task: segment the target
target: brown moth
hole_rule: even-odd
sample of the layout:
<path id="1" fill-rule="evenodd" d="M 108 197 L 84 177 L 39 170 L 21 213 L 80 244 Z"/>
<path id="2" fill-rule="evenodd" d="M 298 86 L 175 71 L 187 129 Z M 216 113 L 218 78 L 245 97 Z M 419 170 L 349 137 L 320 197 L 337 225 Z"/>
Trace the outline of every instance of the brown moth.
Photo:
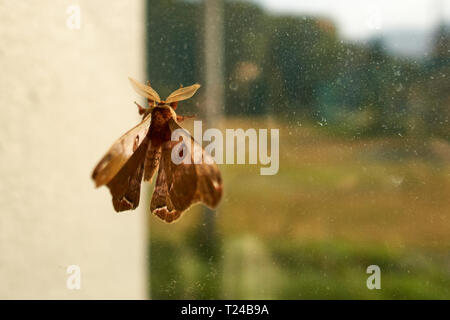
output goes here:
<path id="1" fill-rule="evenodd" d="M 151 212 L 164 221 L 170 223 L 179 219 L 182 213 L 195 203 L 202 202 L 212 208 L 216 207 L 222 197 L 222 181 L 220 171 L 210 155 L 201 149 L 202 163 L 195 162 L 175 164 L 171 159 L 172 150 L 181 142 L 177 141 L 171 141 L 171 132 L 177 129 L 182 129 L 179 123 L 185 118 L 175 113 L 178 102 L 192 97 L 201 85 L 197 84 L 180 88 L 169 95 L 166 100 L 161 100 L 158 94 L 149 84 L 145 85 L 129 77 L 130 82 L 137 93 L 147 98 L 148 108 L 144 108 L 137 103 L 139 114 L 143 116 L 143 121 L 127 132 L 114 143 L 95 168 L 92 177 L 97 187 L 105 185 L 110 189 L 114 209 L 118 212 L 138 208 L 140 197 L 140 187 L 142 179 L 149 182 L 158 169 L 158 173 L 150 207 Z M 191 142 L 191 151 L 194 147 L 201 148 L 187 132 L 182 130 L 185 140 Z M 190 153 L 184 156 L 194 157 Z"/>

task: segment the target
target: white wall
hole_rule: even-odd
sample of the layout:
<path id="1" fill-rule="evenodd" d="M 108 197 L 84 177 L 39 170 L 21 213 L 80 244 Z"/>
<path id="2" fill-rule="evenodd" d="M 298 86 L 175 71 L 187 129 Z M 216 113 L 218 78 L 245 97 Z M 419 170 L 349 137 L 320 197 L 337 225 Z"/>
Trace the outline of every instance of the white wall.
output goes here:
<path id="1" fill-rule="evenodd" d="M 130 75 L 144 81 L 144 1 L 109 1 L 105 0 L 77 1 L 26 1 L 2 0 L 0 4 L 0 274 L 0 299 L 28 298 L 32 299 L 51 298 L 69 299 L 74 298 L 145 298 L 147 290 L 146 263 L 146 198 L 141 198 L 141 207 L 129 215 L 114 213 L 108 188 L 95 189 L 90 177 L 93 167 L 114 140 L 140 120 L 132 100 L 137 99 L 126 78 Z M 71 291 L 66 288 L 66 267 L 73 264 L 81 266 L 81 289 Z M 81 10 L 81 30 L 71 30 L 66 26 L 67 6 L 78 4 Z"/>

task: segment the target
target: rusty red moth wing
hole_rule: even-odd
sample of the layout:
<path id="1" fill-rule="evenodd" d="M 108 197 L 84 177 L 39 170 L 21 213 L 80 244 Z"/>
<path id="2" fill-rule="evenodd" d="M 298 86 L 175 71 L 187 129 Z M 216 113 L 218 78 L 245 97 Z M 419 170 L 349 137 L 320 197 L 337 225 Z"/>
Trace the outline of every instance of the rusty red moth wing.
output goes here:
<path id="1" fill-rule="evenodd" d="M 151 211 L 163 220 L 167 222 L 172 222 L 178 219 L 184 211 L 197 202 L 204 202 L 208 207 L 215 208 L 221 199 L 223 186 L 220 171 L 210 155 L 203 150 L 187 132 L 178 125 L 175 120 L 169 119 L 169 126 L 171 130 L 182 129 L 186 139 L 184 140 L 191 142 L 191 150 L 194 150 L 194 145 L 200 149 L 202 154 L 203 159 L 202 163 L 194 164 L 193 152 L 189 155 L 191 158 L 191 163 L 185 163 L 175 164 L 171 159 L 172 150 L 181 142 L 175 141 L 171 141 L 165 142 L 162 146 L 162 153 L 158 176 L 151 205 Z"/>
<path id="2" fill-rule="evenodd" d="M 112 200 L 114 208 L 117 212 L 134 209 L 139 205 L 140 195 L 140 190 L 144 169 L 145 154 L 149 147 L 150 141 L 148 137 L 145 137 L 144 140 L 127 162 L 107 185 L 110 190 L 112 196 Z"/>
<path id="3" fill-rule="evenodd" d="M 134 153 L 143 141 L 148 132 L 151 121 L 151 116 L 150 114 L 144 118 L 143 121 L 122 136 L 113 144 L 105 155 L 96 166 L 92 174 L 92 178 L 93 178 L 97 187 L 101 186 L 110 182 L 113 178 L 121 169 Z"/>

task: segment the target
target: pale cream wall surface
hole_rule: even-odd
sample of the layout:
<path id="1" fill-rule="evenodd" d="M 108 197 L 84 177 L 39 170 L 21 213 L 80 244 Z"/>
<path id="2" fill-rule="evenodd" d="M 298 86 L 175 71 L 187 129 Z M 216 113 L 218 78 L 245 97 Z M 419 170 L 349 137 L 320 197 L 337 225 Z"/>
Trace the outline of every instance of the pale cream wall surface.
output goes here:
<path id="1" fill-rule="evenodd" d="M 0 155 L 0 299 L 24 298 L 28 299 L 129 298 L 146 298 L 148 280 L 146 274 L 146 209 L 142 206 L 130 214 L 114 213 L 109 192 L 106 186 L 96 190 L 90 177 L 92 169 L 114 140 L 140 120 L 133 102 L 138 98 L 129 85 L 128 75 L 144 81 L 144 1 L 109 1 L 105 0 L 77 1 L 26 1 L 2 0 L 0 4 Z M 78 265 L 81 269 L 81 290 L 69 290 L 66 286 L 68 265 Z M 81 29 L 70 30 L 66 25 L 69 15 L 66 11 L 70 5 L 79 5 L 81 16 Z M 141 203 L 148 202 L 141 196 Z"/>

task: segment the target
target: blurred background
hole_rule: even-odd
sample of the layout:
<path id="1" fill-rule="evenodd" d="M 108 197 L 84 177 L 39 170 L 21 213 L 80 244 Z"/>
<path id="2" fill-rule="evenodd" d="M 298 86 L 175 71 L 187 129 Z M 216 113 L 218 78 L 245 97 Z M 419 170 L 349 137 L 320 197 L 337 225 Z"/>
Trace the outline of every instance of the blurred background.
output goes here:
<path id="1" fill-rule="evenodd" d="M 148 0 L 146 15 L 147 75 L 164 97 L 179 84 L 204 83 L 202 94 L 182 104 L 177 111 L 181 114 L 195 114 L 212 127 L 239 128 L 280 128 L 280 169 L 276 176 L 259 176 L 259 165 L 221 165 L 224 181 L 225 195 L 212 220 L 210 212 L 197 206 L 172 227 L 150 220 L 149 254 L 150 294 L 152 298 L 298 299 L 359 298 L 378 299 L 449 298 L 450 278 L 450 124 L 450 3 L 446 1 L 289 1 L 271 0 L 237 1 L 184 1 Z M 374 263 L 381 268 L 381 290 L 368 290 L 366 268 Z M 217 115 L 210 117 L 206 109 L 212 107 Z"/>
<path id="2" fill-rule="evenodd" d="M 4 0 L 0 2 L 0 93 L 2 116 L 0 120 L 0 298 L 295 299 L 450 299 L 450 2 L 445 0 L 363 1 L 214 0 L 58 1 L 45 0 L 40 2 Z M 202 83 L 202 87 L 193 98 L 180 104 L 176 112 L 203 120 L 204 128 L 276 128 L 280 130 L 280 165 L 278 175 L 260 176 L 260 165 L 220 165 L 224 183 L 224 197 L 214 212 L 200 205 L 191 208 L 180 221 L 170 226 L 151 216 L 148 209 L 153 185 L 142 184 L 140 208 L 128 214 L 115 214 L 107 188 L 94 189 L 90 172 L 112 142 L 140 120 L 133 100 L 142 101 L 129 86 L 127 76 L 150 82 L 163 98 L 182 84 Z M 381 270 L 381 290 L 368 290 L 366 268 L 377 264 Z M 81 290 L 67 290 L 68 265 L 81 266 Z M 80 28 L 74 28 L 74 16 L 73 5 L 81 13 Z M 182 125 L 191 130 L 194 121 L 188 120 Z"/>

